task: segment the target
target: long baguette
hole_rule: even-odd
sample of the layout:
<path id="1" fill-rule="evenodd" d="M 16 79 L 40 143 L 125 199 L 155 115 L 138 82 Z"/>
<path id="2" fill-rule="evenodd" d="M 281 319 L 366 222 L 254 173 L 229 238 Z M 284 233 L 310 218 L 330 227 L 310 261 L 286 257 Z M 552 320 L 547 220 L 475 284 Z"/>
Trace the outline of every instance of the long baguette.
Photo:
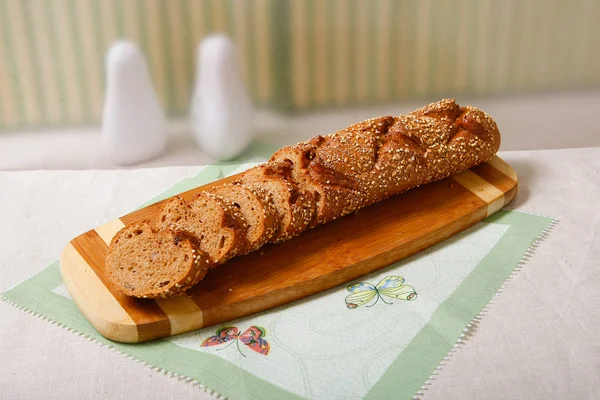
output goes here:
<path id="1" fill-rule="evenodd" d="M 325 223 L 373 203 L 404 191 L 454 174 L 489 160 L 497 151 L 500 145 L 500 135 L 496 124 L 487 114 L 473 107 L 460 107 L 452 98 L 425 106 L 405 116 L 394 117 L 388 116 L 371 119 L 326 136 L 318 136 L 308 141 L 280 149 L 272 156 L 271 161 L 289 162 L 293 179 L 298 179 L 305 185 L 311 185 L 321 191 L 321 202 L 317 204 L 318 223 Z M 333 189 L 344 190 L 347 194 L 333 197 L 326 195 Z"/>
<path id="2" fill-rule="evenodd" d="M 268 206 L 274 209 L 279 217 L 274 229 L 265 229 L 265 238 L 252 240 L 262 243 L 287 240 L 317 225 L 325 223 L 407 190 L 457 173 L 489 160 L 497 151 L 500 145 L 500 135 L 496 124 L 487 114 L 473 107 L 461 107 L 451 98 L 429 105 L 404 116 L 387 116 L 366 120 L 329 135 L 316 137 L 296 145 L 282 148 L 273 155 L 270 161 L 244 173 L 235 184 L 265 193 L 263 201 L 272 201 Z M 111 245 L 106 265 L 109 272 L 123 266 L 123 260 L 128 260 L 128 254 L 118 254 L 118 249 Z M 125 285 L 136 279 L 152 279 L 152 277 L 127 277 L 121 271 L 113 284 L 127 293 Z M 140 297 L 165 297 L 174 293 L 155 290 L 151 292 L 133 294 Z M 211 218 L 211 213 L 198 210 L 198 225 Z M 206 248 L 211 264 L 218 264 L 219 254 Z M 228 202 L 240 207 L 245 203 L 228 197 Z M 157 287 L 151 282 L 140 282 L 139 287 Z M 242 214 L 265 211 L 261 206 L 261 210 L 247 209 Z M 164 222 L 165 210 L 158 220 L 158 225 Z M 208 238 L 199 237 L 200 248 L 205 248 L 201 243 Z M 175 224 L 176 229 L 182 229 L 181 224 Z"/>

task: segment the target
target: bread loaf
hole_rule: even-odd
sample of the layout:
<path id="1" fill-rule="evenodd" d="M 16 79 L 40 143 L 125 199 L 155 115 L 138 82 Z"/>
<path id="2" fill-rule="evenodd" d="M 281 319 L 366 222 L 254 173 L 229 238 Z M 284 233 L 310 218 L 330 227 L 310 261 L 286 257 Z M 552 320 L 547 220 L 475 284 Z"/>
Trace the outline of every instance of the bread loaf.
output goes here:
<path id="1" fill-rule="evenodd" d="M 364 121 L 329 135 L 316 137 L 293 146 L 284 147 L 275 153 L 270 161 L 244 172 L 235 183 L 235 188 L 226 186 L 203 193 L 189 205 L 176 198 L 166 203 L 156 223 L 162 230 L 175 229 L 184 230 L 198 241 L 200 250 L 204 250 L 214 264 L 220 263 L 235 255 L 260 247 L 263 243 L 287 240 L 313 227 L 330 221 L 404 191 L 457 173 L 489 160 L 499 150 L 500 138 L 497 126 L 487 114 L 473 107 L 461 107 L 451 98 L 424 107 L 404 116 L 385 116 Z M 128 257 L 120 246 L 116 244 L 109 249 L 110 269 L 132 263 L 145 255 L 131 252 L 136 256 Z M 119 281 L 115 286 L 122 288 L 130 279 L 129 272 L 115 273 Z M 271 207 L 272 219 L 255 212 L 260 203 L 265 211 Z M 153 289 L 147 292 L 125 291 L 133 296 L 154 295 Z M 162 274 L 170 268 L 162 262 L 155 264 Z M 180 249 L 173 249 L 179 255 Z"/>
<path id="2" fill-rule="evenodd" d="M 300 165 L 295 164 L 296 174 L 303 176 L 310 181 L 331 188 L 341 188 L 358 193 L 358 200 L 340 196 L 338 200 L 330 203 L 328 207 L 342 210 L 338 217 L 411 188 L 446 177 L 486 161 L 496 153 L 500 144 L 500 136 L 496 125 L 488 115 L 472 107 L 459 107 L 454 100 L 443 100 L 415 111 L 405 116 L 375 118 L 354 125 L 330 135 L 318 137 L 275 153 L 273 160 L 281 160 L 291 153 L 296 153 L 295 158 L 288 158 L 292 163 L 300 158 L 304 162 Z"/>

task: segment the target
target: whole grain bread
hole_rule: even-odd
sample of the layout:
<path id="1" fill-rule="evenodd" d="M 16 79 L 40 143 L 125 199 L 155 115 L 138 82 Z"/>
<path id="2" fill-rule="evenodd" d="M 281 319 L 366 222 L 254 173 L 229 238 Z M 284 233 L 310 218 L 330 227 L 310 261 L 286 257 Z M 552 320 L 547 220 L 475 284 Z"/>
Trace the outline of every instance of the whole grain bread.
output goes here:
<path id="1" fill-rule="evenodd" d="M 112 239 L 105 265 L 106 274 L 113 286 L 130 296 L 147 298 L 168 297 L 180 294 L 194 285 L 203 278 L 209 268 L 209 258 L 199 249 L 196 240 L 187 233 L 166 228 L 160 231 L 155 230 L 147 220 L 130 224 L 119 231 Z"/>
<path id="2" fill-rule="evenodd" d="M 240 184 L 223 184 L 210 189 L 209 192 L 222 199 L 240 212 L 247 225 L 247 234 L 246 239 L 247 245 L 243 252 L 246 253 L 256 250 L 273 238 L 277 230 L 278 222 L 277 211 L 271 198 L 265 190 L 256 188 L 252 189 L 246 187 Z"/>
<path id="3" fill-rule="evenodd" d="M 285 147 L 277 151 L 271 158 L 271 162 L 276 162 L 283 163 L 289 166 L 291 180 L 296 183 L 301 191 L 312 194 L 315 204 L 315 211 L 309 225 L 309 228 L 334 220 L 347 214 L 359 208 L 362 202 L 362 195 L 356 190 L 335 184 L 327 181 L 323 182 L 313 179 L 308 168 L 312 159 L 315 155 L 316 146 L 311 141 L 307 141 L 294 146 Z"/>
<path id="4" fill-rule="evenodd" d="M 169 227 L 188 232 L 197 239 L 201 250 L 208 254 L 212 266 L 220 264 L 241 253 L 246 247 L 246 223 L 240 212 L 231 205 L 210 193 L 202 192 L 188 204 L 182 199 L 178 197 L 171 198 L 164 204 L 156 222 L 158 227 L 162 229 Z"/>
<path id="5" fill-rule="evenodd" d="M 175 235 L 167 229 L 183 230 L 199 240 L 199 247 L 216 263 L 221 263 L 233 256 L 258 247 L 261 242 L 280 242 L 291 238 L 314 226 L 327 222 L 404 191 L 454 174 L 482 163 L 493 157 L 500 145 L 500 135 L 494 121 L 485 113 L 473 107 L 461 107 L 451 98 L 429 105 L 403 116 L 386 116 L 370 119 L 325 136 L 318 136 L 293 146 L 284 147 L 275 153 L 270 161 L 244 172 L 235 183 L 238 187 L 204 192 L 189 205 L 177 198 L 167 201 L 156 224 L 164 230 L 155 235 Z M 248 190 L 259 197 L 263 205 L 271 205 L 276 225 L 269 234 L 266 219 L 261 220 L 252 209 L 256 199 L 248 194 Z M 122 251 L 111 257 L 128 257 Z M 169 269 L 162 263 L 157 263 L 157 268 Z M 131 281 L 128 275 L 119 278 L 123 281 Z M 114 265 L 125 261 L 112 259 Z M 143 261 L 145 255 L 136 253 Z"/>
<path id="6" fill-rule="evenodd" d="M 485 113 L 472 107 L 460 107 L 454 100 L 450 99 L 428 105 L 405 116 L 375 118 L 351 126 L 333 134 L 313 139 L 314 155 L 307 168 L 312 180 L 334 184 L 358 191 L 363 198 L 361 207 L 423 184 L 449 176 L 489 160 L 499 150 L 500 136 L 495 122 Z"/>
<path id="7" fill-rule="evenodd" d="M 270 197 L 277 211 L 278 219 L 278 228 L 275 235 L 269 242 L 279 242 L 287 240 L 303 232 L 309 225 L 313 218 L 315 207 L 314 199 L 312 193 L 308 192 L 302 192 L 297 185 L 288 179 L 290 173 L 289 168 L 285 163 L 279 163 L 269 162 L 251 169 L 243 173 L 237 183 L 254 190 L 261 190 L 266 192 Z"/>

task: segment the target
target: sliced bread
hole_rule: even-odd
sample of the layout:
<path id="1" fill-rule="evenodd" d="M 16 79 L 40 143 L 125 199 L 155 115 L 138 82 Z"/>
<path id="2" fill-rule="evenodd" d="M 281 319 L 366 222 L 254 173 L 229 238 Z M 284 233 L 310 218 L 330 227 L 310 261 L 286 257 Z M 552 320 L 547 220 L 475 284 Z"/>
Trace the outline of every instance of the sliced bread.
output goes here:
<path id="1" fill-rule="evenodd" d="M 243 252 L 246 253 L 256 250 L 274 237 L 277 227 L 277 211 L 272 200 L 264 190 L 255 189 L 253 190 L 240 184 L 224 184 L 210 189 L 209 192 L 222 199 L 239 211 L 245 220 L 247 225 L 247 245 Z"/>
<path id="2" fill-rule="evenodd" d="M 244 250 L 246 245 L 246 224 L 241 214 L 226 202 L 209 193 L 202 192 L 187 205 L 183 199 L 176 197 L 167 201 L 157 219 L 157 223 L 160 228 L 170 227 L 188 232 L 198 239 L 201 250 L 208 254 L 212 265 L 221 264 Z"/>
<path id="3" fill-rule="evenodd" d="M 112 240 L 106 260 L 105 271 L 112 285 L 127 295 L 142 298 L 172 297 L 179 294 L 190 288 L 204 277 L 209 268 L 209 260 L 199 248 L 196 240 L 185 232 L 176 231 L 168 228 L 160 231 L 154 230 L 148 221 L 143 221 L 130 224 L 119 231 Z"/>
<path id="4" fill-rule="evenodd" d="M 238 182 L 247 187 L 253 190 L 263 190 L 270 196 L 277 211 L 278 217 L 278 230 L 273 238 L 269 242 L 279 242 L 284 241 L 303 232 L 311 224 L 315 210 L 315 205 L 312 193 L 308 192 L 303 193 L 289 178 L 290 169 L 285 163 L 277 163 L 269 162 L 251 169 L 242 174 Z"/>
<path id="5" fill-rule="evenodd" d="M 272 162 L 286 163 L 290 167 L 292 179 L 299 187 L 304 192 L 312 193 L 315 203 L 315 212 L 310 227 L 325 223 L 350 213 L 360 208 L 363 200 L 360 192 L 344 185 L 333 179 L 323 182 L 310 176 L 313 172 L 310 167 L 310 162 L 314 157 L 318 144 L 316 138 L 310 141 L 300 143 L 294 146 L 288 146 L 277 151 L 271 158 Z"/>

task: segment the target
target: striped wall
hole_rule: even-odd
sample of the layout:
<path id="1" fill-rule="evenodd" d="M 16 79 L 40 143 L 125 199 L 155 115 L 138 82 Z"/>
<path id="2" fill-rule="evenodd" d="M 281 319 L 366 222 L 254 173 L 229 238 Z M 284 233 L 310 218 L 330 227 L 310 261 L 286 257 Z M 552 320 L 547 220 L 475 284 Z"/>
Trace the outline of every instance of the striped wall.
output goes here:
<path id="1" fill-rule="evenodd" d="M 168 113 L 174 115 L 186 113 L 194 74 L 195 50 L 201 38 L 210 33 L 225 32 L 231 35 L 238 44 L 244 61 L 244 74 L 255 99 L 262 103 L 269 103 L 273 97 L 273 76 L 272 14 L 270 0 L 238 0 L 232 1 L 198 0 L 0 0 L 0 130 L 88 123 L 99 121 L 102 111 L 104 83 L 104 59 L 106 51 L 114 40 L 125 38 L 138 42 L 145 54 L 150 67 L 154 85 Z"/>
<path id="2" fill-rule="evenodd" d="M 600 15 L 600 0 L 569 1 L 559 0 L 403 0 L 328 0 L 291 0 L 290 14 L 293 103 L 298 108 L 384 101 L 394 99 L 440 96 L 455 96 L 467 93 L 484 95 L 600 85 L 600 26 L 596 21 Z"/>
<path id="3" fill-rule="evenodd" d="M 92 123 L 99 121 L 102 111 L 104 76 L 104 55 L 111 42 L 122 37 L 138 42 L 147 56 L 155 86 L 169 115 L 186 113 L 194 71 L 195 47 L 204 35 L 215 32 L 227 32 L 239 45 L 249 87 L 257 103 L 289 110 L 379 102 L 419 97 L 452 96 L 468 93 L 481 95 L 579 87 L 600 87 L 600 27 L 596 20 L 600 14 L 600 1 L 588 0 L 296 0 L 0 0 L 0 130 Z"/>

